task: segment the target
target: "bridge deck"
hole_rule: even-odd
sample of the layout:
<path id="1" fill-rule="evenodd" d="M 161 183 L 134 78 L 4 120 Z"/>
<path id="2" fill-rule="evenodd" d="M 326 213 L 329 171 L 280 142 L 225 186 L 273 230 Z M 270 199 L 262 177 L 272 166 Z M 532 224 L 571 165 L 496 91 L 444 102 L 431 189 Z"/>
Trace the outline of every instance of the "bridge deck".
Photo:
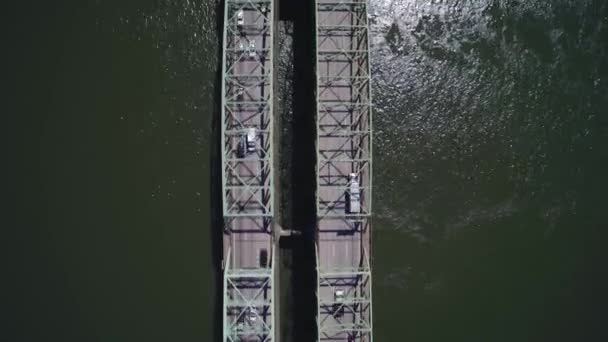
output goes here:
<path id="1" fill-rule="evenodd" d="M 371 246 L 370 227 L 371 205 L 371 97 L 369 70 L 367 15 L 366 1 L 344 1 L 316 0 L 317 78 L 317 223 L 318 318 L 319 341 L 372 341 L 371 302 L 371 272 L 369 257 Z M 352 199 L 357 197 L 357 191 L 353 189 L 353 183 L 357 184 L 360 199 L 355 206 Z"/>
<path id="2" fill-rule="evenodd" d="M 224 233 L 224 341 L 274 341 L 274 247 L 272 231 L 273 208 L 272 145 L 272 112 L 273 80 L 272 70 L 273 22 L 274 4 L 272 0 L 226 0 L 224 26 L 222 104 L 222 142 Z"/>

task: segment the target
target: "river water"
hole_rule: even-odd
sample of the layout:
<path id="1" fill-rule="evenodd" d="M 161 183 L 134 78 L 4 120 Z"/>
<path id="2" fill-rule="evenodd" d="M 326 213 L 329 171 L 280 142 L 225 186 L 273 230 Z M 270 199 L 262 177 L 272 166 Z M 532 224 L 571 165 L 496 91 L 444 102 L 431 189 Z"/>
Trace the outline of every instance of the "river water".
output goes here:
<path id="1" fill-rule="evenodd" d="M 374 329 L 376 341 L 600 341 L 608 339 L 605 329 L 606 285 L 605 257 L 608 144 L 608 2 L 599 0 L 495 0 L 370 0 L 371 44 L 374 97 Z M 9 185 L 11 224 L 8 277 L 17 281 L 7 297 L 11 314 L 0 341 L 209 341 L 216 326 L 216 263 L 211 231 L 216 204 L 212 189 L 213 133 L 217 112 L 221 22 L 216 1 L 65 1 L 7 8 L 5 54 L 9 61 L 7 100 L 9 158 L 15 158 L 16 172 Z"/>

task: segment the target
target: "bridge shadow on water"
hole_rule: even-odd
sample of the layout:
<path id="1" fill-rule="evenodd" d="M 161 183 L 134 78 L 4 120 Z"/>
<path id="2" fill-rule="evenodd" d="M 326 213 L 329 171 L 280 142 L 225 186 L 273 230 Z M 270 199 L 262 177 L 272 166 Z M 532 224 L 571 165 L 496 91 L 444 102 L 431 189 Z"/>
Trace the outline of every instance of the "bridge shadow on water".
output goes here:
<path id="1" fill-rule="evenodd" d="M 282 291 L 286 295 L 287 307 L 282 304 L 282 319 L 289 321 L 282 326 L 281 342 L 299 341 L 307 342 L 316 340 L 316 317 L 317 309 L 315 293 L 316 285 L 316 268 L 314 244 L 316 221 L 316 204 L 315 200 L 316 178 L 316 160 L 315 143 L 316 139 L 315 108 L 315 54 L 314 1 L 279 0 L 280 21 L 289 21 L 293 23 L 292 68 L 292 102 L 290 126 L 282 128 L 291 131 L 291 155 L 280 157 L 290 159 L 285 171 L 291 186 L 283 198 L 291 202 L 289 215 L 285 217 L 284 224 L 289 228 L 300 231 L 301 235 L 284 239 L 280 244 L 282 255 L 287 257 L 287 279 L 282 279 Z"/>
<path id="2" fill-rule="evenodd" d="M 221 263 L 223 258 L 223 233 L 222 183 L 221 146 L 221 133 L 222 85 L 223 75 L 221 62 L 223 53 L 222 40 L 223 34 L 224 0 L 217 0 L 216 5 L 217 20 L 216 29 L 218 38 L 217 56 L 219 63 L 215 77 L 215 101 L 213 106 L 214 110 L 212 117 L 212 122 L 210 136 L 209 160 L 210 174 L 210 220 L 211 258 L 213 270 L 213 324 L 212 341 L 221 341 L 223 337 L 223 275 L 221 267 Z"/>

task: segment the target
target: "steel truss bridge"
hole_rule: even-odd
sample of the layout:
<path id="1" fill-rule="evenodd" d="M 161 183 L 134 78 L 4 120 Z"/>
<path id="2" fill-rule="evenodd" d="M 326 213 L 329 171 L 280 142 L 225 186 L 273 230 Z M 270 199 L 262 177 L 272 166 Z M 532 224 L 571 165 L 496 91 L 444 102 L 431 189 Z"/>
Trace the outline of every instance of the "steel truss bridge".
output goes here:
<path id="1" fill-rule="evenodd" d="M 367 5 L 366 0 L 316 0 L 316 37 L 317 111 L 316 115 L 317 127 L 317 230 L 316 245 L 318 314 L 317 319 L 318 341 L 372 341 L 372 283 L 370 259 L 371 242 L 372 168 L 372 128 L 368 22 Z M 351 203 L 357 198 L 357 206 Z M 353 184 L 357 184 L 356 194 Z"/>
<path id="2" fill-rule="evenodd" d="M 273 162 L 272 134 L 273 120 L 273 30 L 274 2 L 270 0 L 225 0 L 224 16 L 222 106 L 221 118 L 222 122 L 221 142 L 222 150 L 222 182 L 224 226 L 223 341 L 235 342 L 246 341 L 275 341 L 275 247 L 272 229 L 274 211 L 273 204 L 274 195 L 272 166 Z"/>
<path id="3" fill-rule="evenodd" d="M 371 251 L 372 127 L 367 0 L 334 1 L 315 0 L 316 50 L 310 52 L 316 54 L 317 136 L 316 144 L 317 158 L 317 220 L 315 249 L 317 274 L 317 319 L 318 341 L 372 341 L 372 284 L 370 259 Z M 276 11 L 275 0 L 225 0 L 222 70 L 221 147 L 224 257 L 223 264 L 223 342 L 264 342 L 277 340 L 276 276 L 278 271 L 274 223 L 273 126 L 273 46 Z M 348 205 L 355 196 L 358 200 L 357 210 Z M 358 185 L 357 195 L 353 189 L 353 181 Z"/>

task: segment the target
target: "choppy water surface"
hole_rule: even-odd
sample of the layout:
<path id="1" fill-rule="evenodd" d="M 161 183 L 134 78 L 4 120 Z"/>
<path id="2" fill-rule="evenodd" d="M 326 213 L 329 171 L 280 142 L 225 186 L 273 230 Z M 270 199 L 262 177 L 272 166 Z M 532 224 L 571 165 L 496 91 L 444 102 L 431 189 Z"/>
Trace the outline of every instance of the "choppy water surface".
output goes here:
<path id="1" fill-rule="evenodd" d="M 375 100 L 374 130 L 375 233 L 374 326 L 377 340 L 444 341 L 502 341 L 599 340 L 605 280 L 601 244 L 603 221 L 602 191 L 607 183 L 603 176 L 608 156 L 605 141 L 607 135 L 608 55 L 608 4 L 601 1 L 376 1 L 370 1 L 373 36 L 372 50 Z"/>
<path id="2" fill-rule="evenodd" d="M 606 164 L 608 160 L 608 3 L 598 0 L 456 1 L 370 0 L 372 65 L 375 102 L 374 131 L 374 328 L 376 341 L 604 341 L 606 272 L 604 263 Z M 25 281 L 17 298 L 15 334 L 30 340 L 117 341 L 206 341 L 214 324 L 214 265 L 210 232 L 214 198 L 211 193 L 212 129 L 216 113 L 219 40 L 216 1 L 89 1 L 48 5 L 15 12 L 16 22 L 16 65 L 22 62 L 14 89 L 23 90 L 18 112 L 26 110 L 42 115 L 40 120 L 24 114 L 23 158 L 25 167 L 17 198 L 26 204 L 20 222 L 41 228 L 33 248 L 14 271 Z"/>

